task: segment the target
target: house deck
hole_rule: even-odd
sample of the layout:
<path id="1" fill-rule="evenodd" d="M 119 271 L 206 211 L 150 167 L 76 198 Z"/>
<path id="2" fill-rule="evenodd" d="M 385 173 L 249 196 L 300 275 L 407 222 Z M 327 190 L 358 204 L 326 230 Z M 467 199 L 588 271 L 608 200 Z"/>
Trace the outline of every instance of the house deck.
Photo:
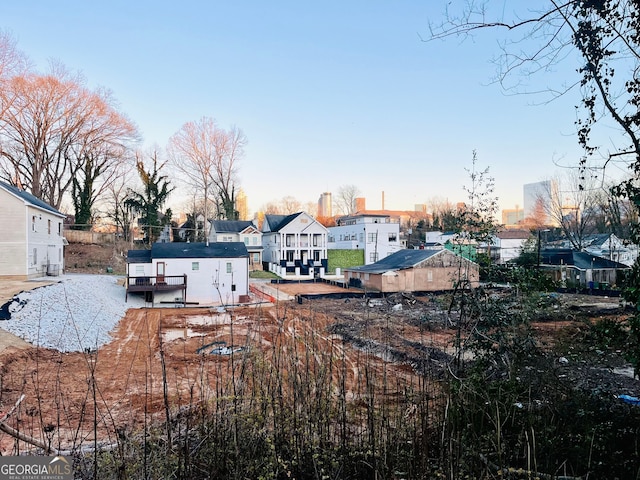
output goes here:
<path id="1" fill-rule="evenodd" d="M 186 303 L 187 275 L 170 276 L 131 276 L 127 277 L 126 286 L 126 301 L 130 292 L 144 292 L 146 300 L 153 302 L 154 293 L 181 290 L 182 294 L 183 303 Z"/>

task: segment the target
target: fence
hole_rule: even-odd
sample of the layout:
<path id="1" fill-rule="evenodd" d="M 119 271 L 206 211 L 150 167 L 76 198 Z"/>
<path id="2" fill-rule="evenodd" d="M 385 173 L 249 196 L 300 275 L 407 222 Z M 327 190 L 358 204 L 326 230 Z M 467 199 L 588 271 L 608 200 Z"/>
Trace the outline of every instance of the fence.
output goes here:
<path id="1" fill-rule="evenodd" d="M 65 229 L 64 236 L 69 243 L 99 244 L 114 243 L 115 237 L 115 233 L 107 233 L 87 231 Z"/>

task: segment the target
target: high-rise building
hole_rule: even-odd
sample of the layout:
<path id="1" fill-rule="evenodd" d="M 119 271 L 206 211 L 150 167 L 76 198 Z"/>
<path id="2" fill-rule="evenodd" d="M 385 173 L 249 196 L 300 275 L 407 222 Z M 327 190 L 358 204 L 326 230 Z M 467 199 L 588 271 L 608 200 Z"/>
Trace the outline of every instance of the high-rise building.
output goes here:
<path id="1" fill-rule="evenodd" d="M 517 205 L 516 205 L 514 209 L 502 209 L 502 224 L 507 227 L 519 226 L 524 219 L 524 210 Z"/>
<path id="2" fill-rule="evenodd" d="M 318 217 L 333 217 L 332 210 L 332 194 L 329 192 L 323 192 L 320 196 L 318 202 Z"/>
<path id="3" fill-rule="evenodd" d="M 243 190 L 239 189 L 235 199 L 236 209 L 238 212 L 238 220 L 249 220 L 248 215 L 248 206 L 247 197 Z"/>
<path id="4" fill-rule="evenodd" d="M 556 182 L 551 180 L 537 182 L 523 185 L 524 207 L 524 215 L 525 219 L 532 219 L 536 222 L 542 225 L 550 225 L 553 223 L 549 213 L 553 206 L 558 205 L 562 205 L 562 201 L 559 197 L 558 187 Z"/>

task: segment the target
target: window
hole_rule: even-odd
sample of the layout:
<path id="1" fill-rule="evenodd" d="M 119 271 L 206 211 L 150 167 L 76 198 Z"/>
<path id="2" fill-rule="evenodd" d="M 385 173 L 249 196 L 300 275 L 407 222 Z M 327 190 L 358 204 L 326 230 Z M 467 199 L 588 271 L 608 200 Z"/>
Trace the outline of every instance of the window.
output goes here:
<path id="1" fill-rule="evenodd" d="M 260 258 L 259 253 L 253 253 L 253 263 L 257 264 L 258 263 L 259 263 Z"/>
<path id="2" fill-rule="evenodd" d="M 145 271 L 145 269 L 143 265 L 136 265 L 135 272 L 136 276 L 143 275 L 144 275 Z"/>
<path id="3" fill-rule="evenodd" d="M 31 225 L 33 233 L 34 232 L 36 231 L 36 217 L 37 216 L 33 215 Z"/>
<path id="4" fill-rule="evenodd" d="M 245 236 L 244 239 L 245 246 L 246 245 L 248 246 L 250 244 L 249 239 L 250 238 Z"/>
<path id="5" fill-rule="evenodd" d="M 320 251 L 318 250 L 316 250 L 313 252 L 314 256 L 314 261 L 320 261 Z"/>
<path id="6" fill-rule="evenodd" d="M 286 260 L 290 262 L 293 262 L 294 260 L 294 252 L 292 251 L 287 251 L 286 254 Z"/>
<path id="7" fill-rule="evenodd" d="M 287 234 L 286 237 L 286 245 L 287 247 L 291 247 L 294 246 L 295 240 L 294 241 L 295 236 L 290 234 Z"/>
<path id="8" fill-rule="evenodd" d="M 369 257 L 370 262 L 376 262 L 378 259 L 378 253 L 376 252 L 370 252 Z"/>
<path id="9" fill-rule="evenodd" d="M 359 240 L 360 242 L 364 242 L 364 233 L 362 232 L 360 233 L 359 234 Z"/>
<path id="10" fill-rule="evenodd" d="M 61 236 L 62 230 L 62 222 L 59 222 L 58 225 L 58 236 Z"/>
<path id="11" fill-rule="evenodd" d="M 388 234 L 388 241 L 391 242 L 396 242 L 397 240 L 397 236 L 395 232 Z"/>
<path id="12" fill-rule="evenodd" d="M 37 248 L 34 248 L 33 251 L 33 264 L 36 265 L 38 260 L 37 259 Z"/>
<path id="13" fill-rule="evenodd" d="M 231 236 L 223 236 L 223 237 L 222 241 L 225 242 L 233 242 L 233 237 Z"/>
<path id="14" fill-rule="evenodd" d="M 370 243 L 375 243 L 377 240 L 377 232 L 373 232 L 375 233 L 368 233 L 367 236 L 367 242 Z"/>
<path id="15" fill-rule="evenodd" d="M 232 264 L 231 262 L 227 262 L 226 265 L 226 272 L 228 273 L 232 273 Z"/>
<path id="16" fill-rule="evenodd" d="M 192 271 L 199 271 L 199 262 L 192 262 Z"/>
<path id="17" fill-rule="evenodd" d="M 51 233 L 51 221 L 49 218 L 48 220 L 47 223 L 48 221 L 47 227 L 49 236 Z"/>
<path id="18" fill-rule="evenodd" d="M 252 243 L 253 245 L 257 245 L 258 238 L 256 237 L 258 236 L 254 236 L 252 239 Z"/>

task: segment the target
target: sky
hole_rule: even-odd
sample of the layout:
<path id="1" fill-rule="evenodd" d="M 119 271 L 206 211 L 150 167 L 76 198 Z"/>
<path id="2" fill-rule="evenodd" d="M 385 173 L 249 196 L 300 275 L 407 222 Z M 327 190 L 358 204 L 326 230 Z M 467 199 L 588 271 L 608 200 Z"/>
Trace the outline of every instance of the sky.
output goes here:
<path id="1" fill-rule="evenodd" d="M 317 201 L 322 191 L 336 193 L 342 185 L 356 185 L 370 210 L 384 207 L 393 210 L 412 210 L 415 205 L 437 200 L 465 201 L 474 150 L 480 170 L 488 167 L 501 208 L 523 207 L 523 185 L 544 180 L 557 173 L 557 163 L 576 163 L 581 154 L 575 135 L 575 99 L 568 95 L 548 104 L 526 95 L 507 95 L 491 82 L 497 71 L 491 60 L 499 53 L 496 38 L 489 34 L 463 40 L 428 41 L 430 23 L 439 23 L 447 2 L 418 0 L 330 0 L 322 2 L 278 1 L 113 0 L 108 2 L 25 0 L 0 3 L 0 29 L 10 34 L 39 71 L 45 72 L 51 59 L 83 74 L 90 88 L 109 88 L 123 113 L 137 125 L 143 138 L 142 149 L 165 148 L 170 137 L 185 123 L 210 116 L 223 128 L 239 127 L 249 140 L 239 170 L 239 184 L 246 194 L 252 214 L 268 203 L 290 195 L 303 203 Z M 568 69 L 545 73 L 539 80 L 541 88 L 561 81 L 573 73 Z"/>

